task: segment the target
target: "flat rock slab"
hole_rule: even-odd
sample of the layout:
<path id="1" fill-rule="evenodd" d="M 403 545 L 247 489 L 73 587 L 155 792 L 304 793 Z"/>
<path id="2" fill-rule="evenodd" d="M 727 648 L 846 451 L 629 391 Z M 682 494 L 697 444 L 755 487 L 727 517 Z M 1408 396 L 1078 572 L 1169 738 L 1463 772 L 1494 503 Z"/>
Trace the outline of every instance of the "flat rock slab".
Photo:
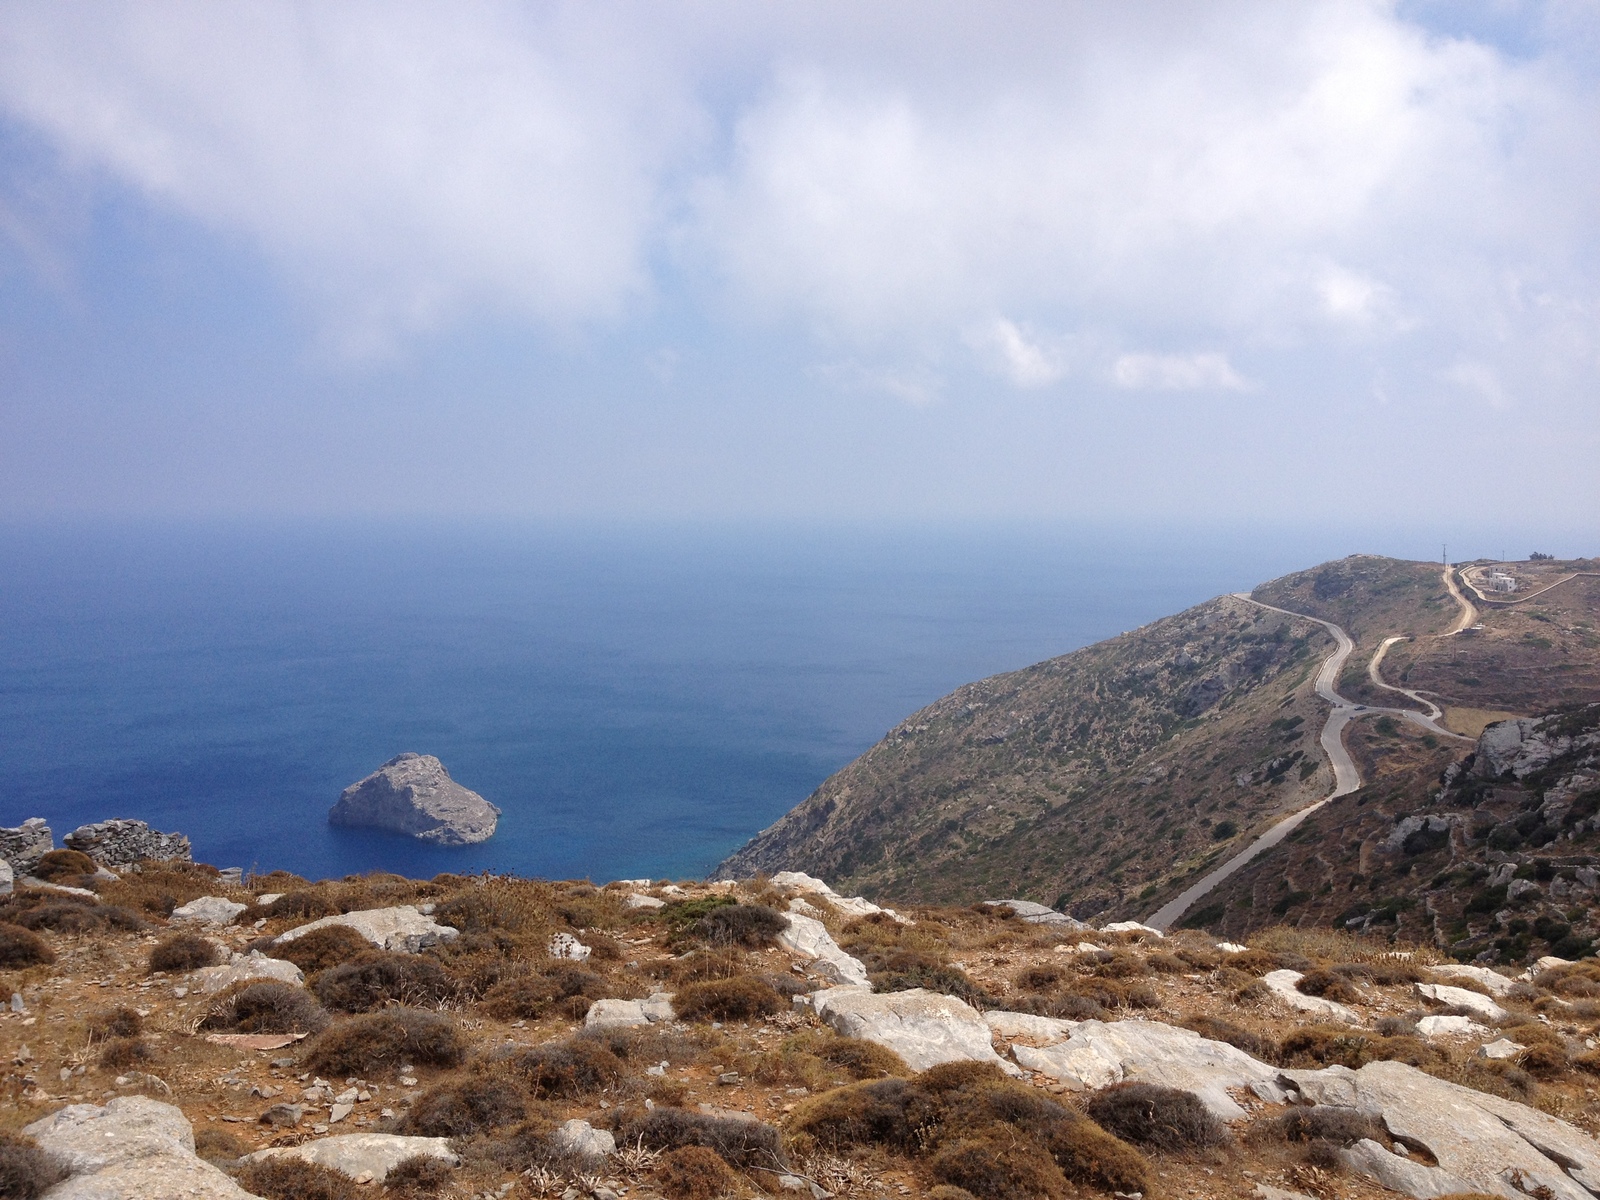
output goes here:
<path id="1" fill-rule="evenodd" d="M 270 958 L 253 951 L 249 956 L 242 956 L 227 964 L 195 970 L 188 975 L 190 988 L 205 994 L 216 994 L 237 983 L 266 979 L 302 986 L 304 982 L 303 970 L 286 960 Z"/>
<path id="2" fill-rule="evenodd" d="M 455 928 L 438 924 L 410 904 L 388 908 L 358 911 L 320 919 L 287 931 L 276 939 L 274 944 L 282 944 L 299 938 L 317 929 L 338 926 L 350 927 L 380 949 L 413 953 L 430 946 L 455 939 L 459 933 Z"/>
<path id="3" fill-rule="evenodd" d="M 585 1017 L 585 1028 L 596 1029 L 632 1027 L 672 1021 L 675 1017 L 670 994 L 658 992 L 645 1000 L 602 999 L 595 1001 L 590 1007 Z"/>
<path id="4" fill-rule="evenodd" d="M 804 960 L 809 969 L 835 985 L 864 988 L 869 982 L 865 966 L 840 948 L 819 920 L 797 913 L 787 914 L 788 927 L 778 934 L 776 941 L 780 948 Z"/>
<path id="5" fill-rule="evenodd" d="M 394 757 L 372 774 L 345 789 L 329 814 L 329 823 L 336 826 L 380 828 L 443 845 L 477 844 L 494 836 L 500 810 L 479 795 L 455 782 L 437 757 L 407 752 Z"/>
<path id="6" fill-rule="evenodd" d="M 381 1183 L 392 1169 L 407 1158 L 422 1155 L 439 1159 L 453 1166 L 459 1165 L 460 1159 L 450 1148 L 448 1138 L 405 1136 L 375 1133 L 341 1135 L 305 1142 L 297 1146 L 265 1149 L 246 1156 L 246 1161 L 258 1161 L 271 1157 L 290 1157 L 340 1172 L 361 1182 Z"/>
<path id="7" fill-rule="evenodd" d="M 802 892 L 821 897 L 837 910 L 852 918 L 882 913 L 903 924 L 911 923 L 893 909 L 885 909 L 862 897 L 843 897 L 822 880 L 802 872 L 786 871 L 775 874 L 770 881 L 773 886 L 784 893 Z"/>
<path id="8" fill-rule="evenodd" d="M 247 1034 L 207 1034 L 205 1040 L 211 1043 L 235 1048 L 262 1051 L 284 1048 L 306 1037 L 306 1033 L 274 1034 Z"/>
<path id="9" fill-rule="evenodd" d="M 1140 933 L 1158 938 L 1164 938 L 1165 934 L 1160 930 L 1148 925 L 1134 921 L 1122 921 L 1110 923 L 1102 927 L 1102 932 L 1111 933 Z"/>
<path id="10" fill-rule="evenodd" d="M 1321 997 L 1308 996 L 1300 992 L 1296 986 L 1303 977 L 1303 973 L 1286 969 L 1268 972 L 1261 980 L 1273 993 L 1277 999 L 1301 1011 L 1328 1017 L 1345 1024 L 1361 1024 L 1361 1019 L 1353 1010 L 1343 1004 Z"/>
<path id="11" fill-rule="evenodd" d="M 1419 1032 L 1425 1037 L 1430 1039 L 1442 1037 L 1486 1037 L 1492 1031 L 1466 1016 L 1428 1016 L 1420 1019 L 1416 1022 Z"/>
<path id="12" fill-rule="evenodd" d="M 1071 929 L 1087 928 L 1084 924 L 1065 914 L 1035 902 L 1017 899 L 984 901 L 986 906 L 1001 907 L 1007 908 L 1023 921 L 1030 924 L 1053 925 Z"/>
<path id="13" fill-rule="evenodd" d="M 875 1042 L 897 1053 L 916 1072 L 943 1063 L 957 1061 L 992 1062 L 1013 1074 L 1015 1070 L 993 1050 L 990 1028 L 981 1014 L 959 999 L 922 989 L 876 994 L 854 987 L 837 987 L 813 994 L 812 1005 L 819 1017 L 840 1035 Z"/>
<path id="14" fill-rule="evenodd" d="M 22 1130 L 71 1172 L 71 1176 L 42 1194 L 41 1200 L 193 1200 L 253 1200 L 252 1195 L 242 1190 L 224 1172 L 195 1156 L 192 1127 L 177 1107 L 141 1096 L 112 1098 L 104 1107 L 88 1104 L 70 1105 Z"/>
<path id="15" fill-rule="evenodd" d="M 1432 965 L 1424 968 L 1431 974 L 1440 979 L 1459 978 L 1469 979 L 1486 988 L 1490 994 L 1497 997 L 1505 995 L 1517 985 L 1517 981 L 1485 967 L 1468 965 Z"/>
<path id="16" fill-rule="evenodd" d="M 1540 1193 L 1556 1200 L 1592 1200 L 1600 1191 L 1600 1144 L 1573 1126 L 1529 1107 L 1441 1080 L 1400 1062 L 1378 1062 L 1360 1068 L 1331 1067 L 1316 1071 L 1282 1071 L 1279 1076 L 1308 1102 L 1356 1109 L 1379 1116 L 1394 1139 L 1430 1152 L 1438 1166 L 1429 1166 L 1391 1153 L 1375 1142 L 1352 1148 L 1349 1165 L 1408 1195 L 1431 1198 L 1453 1192 L 1478 1192 L 1514 1198 Z"/>
<path id="17" fill-rule="evenodd" d="M 657 898 L 640 893 L 630 893 L 624 897 L 623 903 L 626 908 L 633 909 L 647 909 L 651 910 L 663 908 L 666 902 Z"/>
<path id="18" fill-rule="evenodd" d="M 1231 1089 L 1247 1088 L 1268 1102 L 1281 1103 L 1286 1096 L 1275 1069 L 1228 1044 L 1205 1038 L 1191 1030 L 1151 1021 L 1129 1020 L 1113 1022 L 1079 1021 L 1064 1040 L 1039 1047 L 1014 1044 L 1010 1052 L 1021 1066 L 1050 1076 L 1076 1090 L 1093 1090 L 1123 1081 L 1142 1081 L 1194 1093 L 1211 1112 L 1228 1121 L 1246 1116 L 1246 1110 L 1229 1094 Z M 1024 1014 L 986 1014 L 992 1027 L 1001 1019 L 1014 1020 Z"/>
<path id="19" fill-rule="evenodd" d="M 247 905 L 222 897 L 206 895 L 174 909 L 169 920 L 181 922 L 194 922 L 215 926 L 227 926 L 246 910 Z"/>
<path id="20" fill-rule="evenodd" d="M 1082 1022 L 1060 1018 L 1054 1018 L 1030 1014 L 991 1010 L 983 1014 L 986 1023 L 994 1034 L 1007 1039 L 1022 1040 L 1027 1043 L 1042 1046 L 1066 1040 Z"/>
<path id="21" fill-rule="evenodd" d="M 1491 1023 L 1498 1023 L 1507 1019 L 1508 1013 L 1491 999 L 1477 992 L 1442 984 L 1416 984 L 1415 989 L 1419 996 L 1446 1005 L 1463 1008 Z"/>

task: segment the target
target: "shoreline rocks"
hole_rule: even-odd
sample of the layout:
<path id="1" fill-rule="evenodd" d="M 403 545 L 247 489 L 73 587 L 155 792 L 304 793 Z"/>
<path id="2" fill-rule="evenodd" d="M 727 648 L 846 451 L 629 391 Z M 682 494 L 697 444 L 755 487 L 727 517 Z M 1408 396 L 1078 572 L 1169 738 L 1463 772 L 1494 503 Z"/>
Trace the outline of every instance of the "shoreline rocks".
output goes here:
<path id="1" fill-rule="evenodd" d="M 329 814 L 329 824 L 340 827 L 384 829 L 449 847 L 484 842 L 494 835 L 501 810 L 476 793 L 455 782 L 437 757 L 408 752 L 396 756 L 370 775 L 345 789 Z"/>

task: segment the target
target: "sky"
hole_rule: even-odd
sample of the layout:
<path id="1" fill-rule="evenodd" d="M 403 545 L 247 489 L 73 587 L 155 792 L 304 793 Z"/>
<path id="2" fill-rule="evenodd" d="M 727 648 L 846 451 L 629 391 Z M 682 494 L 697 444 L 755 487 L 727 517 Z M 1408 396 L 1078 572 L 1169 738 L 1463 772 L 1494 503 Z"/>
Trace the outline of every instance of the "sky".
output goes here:
<path id="1" fill-rule="evenodd" d="M 1600 489 L 1600 0 L 1067 2 L 681 3 L 81 3 L 0 3 L 0 518 L 336 515 L 577 518 L 996 518 L 1322 521 L 1353 517 L 1592 528 Z"/>

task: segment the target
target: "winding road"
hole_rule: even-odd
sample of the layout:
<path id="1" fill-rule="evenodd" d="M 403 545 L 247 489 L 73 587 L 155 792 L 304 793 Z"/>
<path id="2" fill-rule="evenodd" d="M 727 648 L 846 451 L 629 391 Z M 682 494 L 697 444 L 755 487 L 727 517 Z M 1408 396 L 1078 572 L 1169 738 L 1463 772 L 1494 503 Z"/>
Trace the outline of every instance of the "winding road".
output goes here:
<path id="1" fill-rule="evenodd" d="M 1344 727 L 1353 719 L 1377 714 L 1405 718 L 1436 736 L 1461 741 L 1472 741 L 1441 726 L 1442 710 L 1413 691 L 1389 685 L 1382 680 L 1379 670 L 1382 659 L 1393 642 L 1407 640 L 1403 635 L 1384 639 L 1368 666 L 1369 679 L 1380 688 L 1404 694 L 1428 711 L 1354 704 L 1339 694 L 1335 685 L 1355 645 L 1349 635 L 1334 623 L 1256 601 L 1247 593 L 1234 593 L 1236 599 L 1301 620 L 1319 624 L 1335 638 L 1335 650 L 1324 661 L 1315 681 L 1316 694 L 1332 706 L 1319 741 L 1334 771 L 1334 788 L 1326 797 L 1278 821 L 1240 853 L 1225 861 L 1147 918 L 1143 924 L 1164 931 L 1216 886 L 1267 850 L 1282 842 L 1303 820 L 1334 799 L 1360 789 L 1360 774 L 1343 741 Z M 1444 636 L 1452 636 L 1476 622 L 1477 610 L 1458 590 L 1447 568 L 1443 582 L 1464 611 L 1454 627 Z"/>

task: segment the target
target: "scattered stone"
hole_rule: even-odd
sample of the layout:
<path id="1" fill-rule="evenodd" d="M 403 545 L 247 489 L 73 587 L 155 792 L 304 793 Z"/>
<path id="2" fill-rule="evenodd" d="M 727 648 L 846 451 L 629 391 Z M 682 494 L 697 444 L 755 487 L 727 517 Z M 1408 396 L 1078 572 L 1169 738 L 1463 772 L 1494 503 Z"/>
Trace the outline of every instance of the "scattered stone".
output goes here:
<path id="1" fill-rule="evenodd" d="M 654 897 L 638 893 L 631 893 L 626 895 L 623 901 L 625 907 L 631 909 L 642 909 L 651 910 L 663 908 L 666 902 Z"/>
<path id="2" fill-rule="evenodd" d="M 1277 1080 L 1277 1071 L 1231 1045 L 1202 1037 L 1193 1031 L 1160 1023 L 1136 1019 L 1112 1022 L 1092 1021 L 1077 1022 L 1067 1038 L 1040 1046 L 1012 1045 L 1012 1055 L 1023 1067 L 1053 1077 L 1074 1090 L 1093 1090 L 1126 1080 L 1147 1082 L 1194 1093 L 1210 1111 L 1226 1121 L 1245 1117 L 1245 1111 L 1230 1093 L 1230 1089 L 1249 1089 L 1266 1101 L 1281 1103 L 1287 1094 Z M 999 1023 L 1030 1027 L 1017 1020 L 1026 1014 L 992 1014 L 987 1014 L 992 1027 Z"/>
<path id="3" fill-rule="evenodd" d="M 616 1152 L 615 1136 L 609 1131 L 595 1129 L 589 1122 L 579 1119 L 570 1119 L 558 1127 L 551 1138 L 559 1148 L 569 1153 L 591 1160 L 608 1157 Z"/>
<path id="4" fill-rule="evenodd" d="M 1113 933 L 1141 933 L 1153 936 L 1157 938 L 1164 938 L 1165 934 L 1160 930 L 1136 921 L 1122 921 L 1108 924 L 1102 927 L 1102 932 Z"/>
<path id="5" fill-rule="evenodd" d="M 582 943 L 570 933 L 558 932 L 549 939 L 547 951 L 551 958 L 575 961 L 585 961 L 591 956 L 592 948 Z"/>
<path id="6" fill-rule="evenodd" d="M 1511 1059 L 1525 1051 L 1527 1047 L 1508 1038 L 1502 1037 L 1480 1047 L 1478 1054 L 1486 1059 L 1497 1060 Z"/>
<path id="7" fill-rule="evenodd" d="M 1220 951 L 1233 954 L 1243 953 L 1249 950 L 1247 946 L 1240 944 L 1225 941 L 1216 943 L 1216 948 Z"/>
<path id="8" fill-rule="evenodd" d="M 365 910 L 323 918 L 287 931 L 275 940 L 276 945 L 297 939 L 314 930 L 339 925 L 350 927 L 381 949 L 411 953 L 442 942 L 455 940 L 459 933 L 455 928 L 438 924 L 409 904 L 380 909 Z"/>
<path id="9" fill-rule="evenodd" d="M 191 921 L 213 926 L 227 926 L 246 910 L 246 905 L 221 897 L 206 895 L 174 909 L 169 919 L 178 922 Z"/>
<path id="10" fill-rule="evenodd" d="M 941 1063 L 966 1060 L 995 1063 L 1013 1074 L 1016 1070 L 994 1052 L 989 1027 L 981 1014 L 957 998 L 919 989 L 882 994 L 871 993 L 857 987 L 843 986 L 815 993 L 811 1001 L 816 1014 L 841 1036 L 866 1039 L 895 1051 L 916 1072 Z"/>
<path id="11" fill-rule="evenodd" d="M 378 1133 L 361 1133 L 328 1137 L 302 1143 L 298 1146 L 265 1149 L 246 1156 L 246 1161 L 258 1161 L 271 1157 L 290 1157 L 338 1171 L 356 1179 L 366 1173 L 371 1182 L 382 1183 L 390 1170 L 407 1158 L 424 1155 L 440 1159 L 452 1166 L 459 1166 L 459 1157 L 449 1148 L 449 1138 L 404 1136 Z"/>
<path id="12" fill-rule="evenodd" d="M 1492 1000 L 1478 992 L 1442 984 L 1415 984 L 1417 995 L 1441 1004 L 1466 1009 L 1493 1025 L 1507 1020 L 1508 1013 Z"/>
<path id="13" fill-rule="evenodd" d="M 236 958 L 227 964 L 195 970 L 187 976 L 191 988 L 205 994 L 216 994 L 237 983 L 260 979 L 271 979 L 297 986 L 303 985 L 304 978 L 302 970 L 289 961 L 262 956 L 259 951 L 252 951 L 249 955 Z"/>
<path id="14" fill-rule="evenodd" d="M 1487 967 L 1459 964 L 1450 965 L 1433 965 L 1425 968 L 1429 973 L 1441 978 L 1463 978 L 1471 980 L 1486 988 L 1493 996 L 1503 996 L 1516 986 L 1515 981 Z"/>
<path id="15" fill-rule="evenodd" d="M 298 1124 L 304 1114 L 304 1106 L 299 1104 L 279 1103 L 268 1108 L 258 1118 L 258 1123 L 276 1127 L 291 1127 Z"/>
<path id="16" fill-rule="evenodd" d="M 350 1102 L 336 1102 L 331 1105 L 329 1120 L 329 1124 L 341 1122 L 354 1110 L 354 1104 Z"/>
<path id="17" fill-rule="evenodd" d="M 1416 1022 L 1418 1030 L 1424 1037 L 1431 1039 L 1439 1037 L 1487 1037 L 1491 1031 L 1467 1016 L 1451 1016 L 1426 1016 Z"/>
<path id="18" fill-rule="evenodd" d="M 1019 919 L 1028 924 L 1053 925 L 1071 929 L 1088 928 L 1084 924 L 1067 915 L 1039 903 L 1020 899 L 983 901 L 986 906 L 1007 908 L 1015 914 Z"/>
<path id="19" fill-rule="evenodd" d="M 255 896 L 255 903 L 259 906 L 266 906 L 270 905 L 282 897 L 283 893 L 263 893 Z"/>
<path id="20" fill-rule="evenodd" d="M 1521 978 L 1525 981 L 1530 980 L 1545 972 L 1572 965 L 1574 961 L 1551 955 L 1539 958 Z"/>
<path id="21" fill-rule="evenodd" d="M 224 1172 L 196 1156 L 192 1127 L 177 1107 L 141 1096 L 111 1098 L 105 1105 L 72 1104 L 22 1129 L 71 1173 L 71 1177 L 47 1191 L 48 1200 L 110 1200 L 116 1196 L 151 1200 L 252 1200 Z"/>
<path id="22" fill-rule="evenodd" d="M 787 915 L 788 927 L 777 935 L 777 943 L 780 948 L 803 959 L 807 968 L 835 985 L 867 988 L 869 981 L 865 966 L 857 959 L 845 953 L 837 944 L 820 921 L 797 913 Z"/>
<path id="23" fill-rule="evenodd" d="M 1325 998 L 1306 995 L 1297 990 L 1296 984 L 1304 977 L 1301 972 L 1285 969 L 1268 972 L 1261 980 L 1274 994 L 1276 998 L 1302 1011 L 1329 1017 L 1346 1024 L 1360 1024 L 1360 1019 L 1354 1011 L 1345 1005 Z"/>
<path id="24" fill-rule="evenodd" d="M 13 992 L 10 998 L 9 1005 L 10 1009 L 13 1013 L 24 1014 L 28 1011 L 26 1005 L 24 998 L 20 992 Z"/>
<path id="25" fill-rule="evenodd" d="M 1527 1106 L 1441 1080 L 1400 1062 L 1387 1061 L 1368 1064 L 1356 1072 L 1340 1065 L 1315 1071 L 1282 1071 L 1279 1077 L 1299 1091 L 1302 1101 L 1356 1109 L 1379 1116 L 1395 1140 L 1427 1152 L 1438 1166 L 1429 1166 L 1390 1153 L 1375 1142 L 1358 1146 L 1346 1161 L 1352 1167 L 1414 1197 L 1435 1197 L 1451 1192 L 1479 1192 L 1505 1196 L 1542 1195 L 1559 1200 L 1591 1200 L 1591 1192 L 1600 1192 L 1600 1144 L 1573 1126 Z"/>
<path id="26" fill-rule="evenodd" d="M 9 864 L 14 874 L 20 876 L 29 874 L 42 856 L 55 848 L 52 831 L 43 818 L 34 817 L 24 821 L 18 828 L 0 828 L 0 858 Z"/>
<path id="27" fill-rule="evenodd" d="M 130 866 L 142 861 L 193 861 L 189 838 L 180 833 L 165 833 L 154 830 L 143 820 L 115 819 L 82 826 L 65 836 L 63 842 L 66 847 L 86 854 L 100 864 L 107 867 Z"/>
<path id="28" fill-rule="evenodd" d="M 476 793 L 455 782 L 437 757 L 409 752 L 396 756 L 367 777 L 345 789 L 329 814 L 330 825 L 385 829 L 443 845 L 466 845 L 485 841 L 494 835 L 501 810 Z"/>

